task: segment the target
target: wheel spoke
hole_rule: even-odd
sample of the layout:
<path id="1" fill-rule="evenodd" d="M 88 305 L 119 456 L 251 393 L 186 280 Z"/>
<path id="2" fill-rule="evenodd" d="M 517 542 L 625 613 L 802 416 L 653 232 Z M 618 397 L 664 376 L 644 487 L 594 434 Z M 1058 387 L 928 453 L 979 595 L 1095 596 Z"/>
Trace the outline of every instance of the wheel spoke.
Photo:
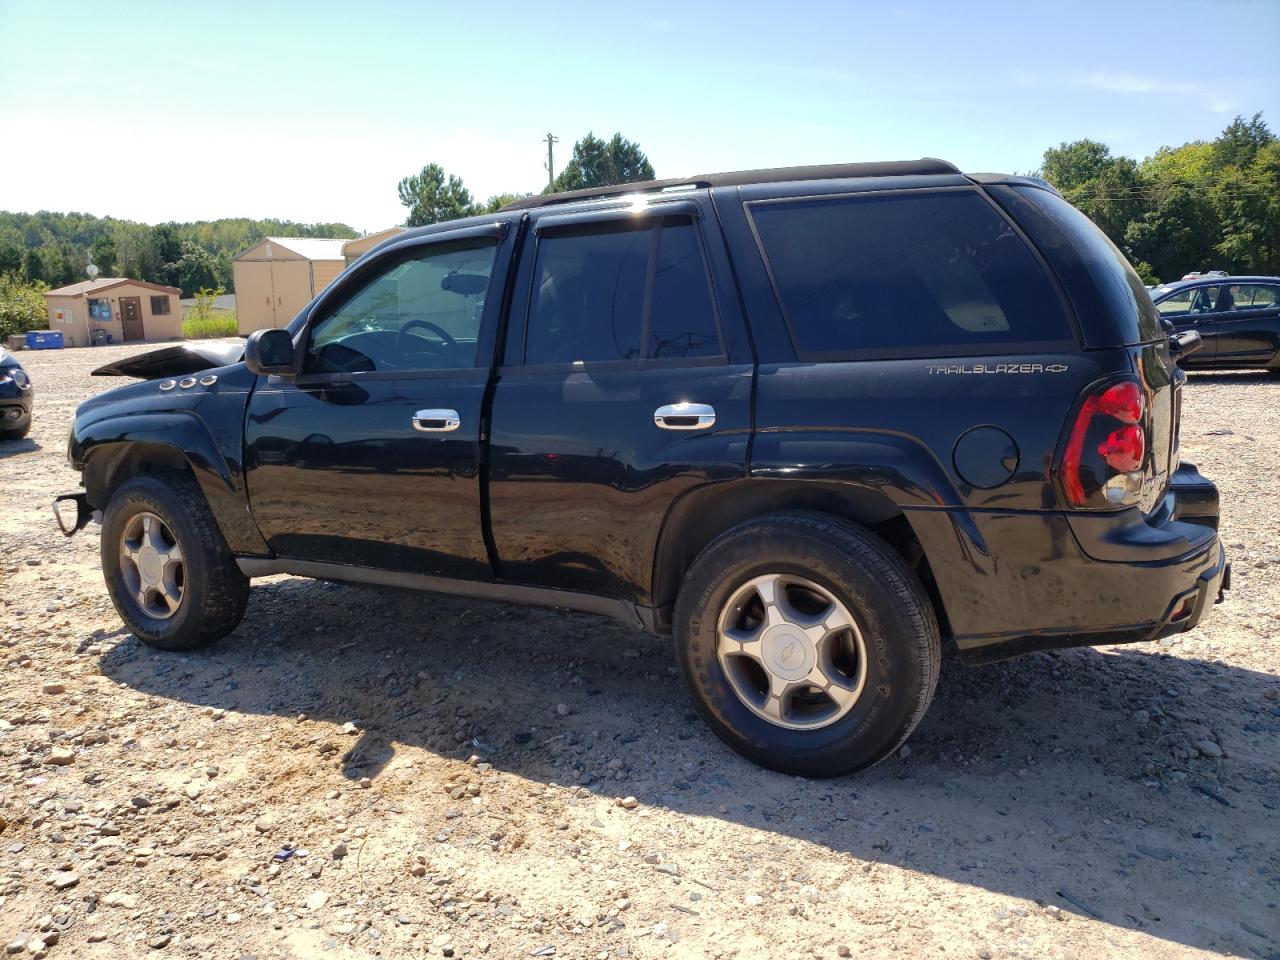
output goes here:
<path id="1" fill-rule="evenodd" d="M 135 597 L 141 609 L 146 613 L 148 609 L 148 597 L 151 587 L 143 586 L 136 592 Z"/>
<path id="2" fill-rule="evenodd" d="M 170 613 L 176 611 L 181 601 L 181 594 L 175 586 L 171 584 L 166 584 L 163 588 L 157 591 L 159 595 L 167 607 Z"/>

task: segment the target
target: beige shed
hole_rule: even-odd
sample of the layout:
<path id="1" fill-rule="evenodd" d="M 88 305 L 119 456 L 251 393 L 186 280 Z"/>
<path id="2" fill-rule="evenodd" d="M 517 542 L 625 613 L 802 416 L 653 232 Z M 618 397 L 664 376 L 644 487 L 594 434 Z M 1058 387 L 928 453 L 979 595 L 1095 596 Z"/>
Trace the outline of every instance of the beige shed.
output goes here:
<path id="1" fill-rule="evenodd" d="M 260 329 L 286 326 L 308 302 L 342 272 L 346 265 L 342 239 L 269 237 L 252 246 L 234 259 L 232 266 L 239 334 L 244 335 Z"/>
<path id="2" fill-rule="evenodd" d="M 125 278 L 97 278 L 51 290 L 45 294 L 50 330 L 62 332 L 66 346 L 87 346 L 93 342 L 94 331 L 102 331 L 114 342 L 168 340 L 182 337 L 182 315 L 179 304 L 181 292 L 178 288 Z"/>
<path id="3" fill-rule="evenodd" d="M 351 240 L 345 242 L 342 249 L 346 263 L 349 265 L 384 241 L 404 232 L 407 228 L 401 226 L 397 226 Z"/>

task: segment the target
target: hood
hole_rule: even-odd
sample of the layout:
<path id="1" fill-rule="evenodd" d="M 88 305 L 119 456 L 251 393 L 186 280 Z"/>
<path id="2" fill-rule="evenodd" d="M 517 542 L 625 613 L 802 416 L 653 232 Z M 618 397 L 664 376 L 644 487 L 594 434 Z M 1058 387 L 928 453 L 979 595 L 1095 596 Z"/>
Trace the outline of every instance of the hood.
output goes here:
<path id="1" fill-rule="evenodd" d="M 186 343 L 167 347 L 105 365 L 93 371 L 94 376 L 125 376 L 146 379 L 190 374 L 239 362 L 244 357 L 244 343 Z"/>

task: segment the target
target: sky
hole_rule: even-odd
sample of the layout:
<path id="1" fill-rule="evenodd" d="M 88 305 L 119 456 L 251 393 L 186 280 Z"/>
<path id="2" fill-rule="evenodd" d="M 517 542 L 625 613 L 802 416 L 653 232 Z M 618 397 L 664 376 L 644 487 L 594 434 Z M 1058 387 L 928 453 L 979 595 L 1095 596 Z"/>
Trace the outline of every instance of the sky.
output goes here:
<path id="1" fill-rule="evenodd" d="M 461 178 L 476 197 L 540 190 L 547 182 L 545 134 L 555 133 L 558 170 L 581 135 L 622 133 L 645 149 L 659 177 L 802 164 L 941 157 L 968 171 L 1030 172 L 1048 146 L 1089 136 L 1138 159 L 1161 146 L 1214 137 L 1237 115 L 1261 112 L 1280 130 L 1280 0 L 1048 2 L 723 2 L 719 3 L 477 2 L 257 2 L 0 0 L 0 209 L 76 211 L 153 223 L 238 216 L 347 224 L 367 233 L 404 221 L 396 183 L 432 161 Z"/>

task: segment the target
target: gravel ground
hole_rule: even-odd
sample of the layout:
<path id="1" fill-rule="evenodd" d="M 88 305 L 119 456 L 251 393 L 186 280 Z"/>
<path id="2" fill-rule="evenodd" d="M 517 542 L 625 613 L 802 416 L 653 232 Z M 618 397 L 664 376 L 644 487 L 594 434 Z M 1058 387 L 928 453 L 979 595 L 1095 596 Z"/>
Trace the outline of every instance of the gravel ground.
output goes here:
<path id="1" fill-rule="evenodd" d="M 121 628 L 97 572 L 97 527 L 64 541 L 47 510 L 53 495 L 76 488 L 63 456 L 69 420 L 79 400 L 114 383 L 88 377 L 89 369 L 136 347 L 22 353 L 39 393 L 32 437 L 0 449 L 0 930 L 8 950 L 30 956 L 495 957 L 1101 957 L 1280 956 L 1280 714 L 1276 652 L 1280 631 L 1280 381 L 1244 375 L 1193 376 L 1185 395 L 1184 455 L 1220 484 L 1235 589 L 1197 631 L 1160 644 L 1053 652 L 977 669 L 947 663 L 936 700 L 908 748 L 870 772 L 834 781 L 807 781 L 759 770 L 725 749 L 693 715 L 664 642 L 591 616 L 277 577 L 256 583 L 244 624 L 222 644 L 187 656 L 150 651 Z"/>

